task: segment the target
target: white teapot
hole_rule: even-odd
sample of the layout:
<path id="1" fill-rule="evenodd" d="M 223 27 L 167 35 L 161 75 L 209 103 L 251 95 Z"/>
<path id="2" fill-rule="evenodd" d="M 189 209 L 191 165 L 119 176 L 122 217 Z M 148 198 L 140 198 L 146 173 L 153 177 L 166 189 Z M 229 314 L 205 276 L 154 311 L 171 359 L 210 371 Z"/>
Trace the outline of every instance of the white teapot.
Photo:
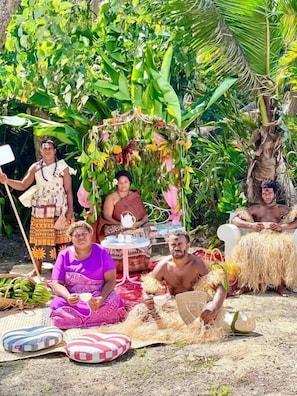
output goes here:
<path id="1" fill-rule="evenodd" d="M 127 228 L 131 228 L 134 224 L 136 221 L 136 219 L 134 215 L 129 212 L 124 213 L 126 214 L 121 214 L 121 223 L 123 227 Z"/>

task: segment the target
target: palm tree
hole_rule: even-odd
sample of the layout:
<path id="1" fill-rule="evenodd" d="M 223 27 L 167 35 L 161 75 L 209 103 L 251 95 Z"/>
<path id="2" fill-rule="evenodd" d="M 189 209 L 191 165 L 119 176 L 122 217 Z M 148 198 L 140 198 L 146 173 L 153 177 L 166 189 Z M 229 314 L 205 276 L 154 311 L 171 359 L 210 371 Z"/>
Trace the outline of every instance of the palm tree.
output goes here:
<path id="1" fill-rule="evenodd" d="M 197 53 L 197 61 L 217 73 L 218 77 L 234 76 L 238 78 L 239 87 L 243 90 L 244 94 L 248 93 L 254 96 L 258 113 L 258 127 L 252 131 L 249 145 L 241 143 L 248 160 L 249 166 L 247 178 L 247 196 L 250 203 L 258 201 L 259 184 L 264 179 L 273 179 L 279 182 L 285 202 L 290 205 L 297 202 L 296 192 L 287 175 L 287 167 L 282 154 L 282 142 L 284 134 L 284 120 L 281 106 L 282 92 L 278 90 L 278 78 L 283 68 L 284 60 L 289 53 L 292 59 L 297 58 L 297 37 L 296 33 L 297 1 L 293 0 L 169 0 L 161 7 L 164 20 L 178 27 L 176 31 L 178 39 Z M 292 114 L 297 114 L 295 106 Z"/>
<path id="2" fill-rule="evenodd" d="M 6 29 L 13 15 L 18 7 L 20 3 L 20 0 L 0 0 L 0 49 L 1 49 L 4 43 L 6 34 Z"/>

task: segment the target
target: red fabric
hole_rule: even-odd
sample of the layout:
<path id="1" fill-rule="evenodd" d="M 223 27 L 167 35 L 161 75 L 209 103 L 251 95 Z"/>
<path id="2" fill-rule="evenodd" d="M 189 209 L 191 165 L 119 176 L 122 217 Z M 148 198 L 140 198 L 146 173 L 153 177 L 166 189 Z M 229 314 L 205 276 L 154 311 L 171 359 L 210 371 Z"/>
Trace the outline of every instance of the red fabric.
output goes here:
<path id="1" fill-rule="evenodd" d="M 127 197 L 123 198 L 115 204 L 113 213 L 112 217 L 116 220 L 120 222 L 121 220 L 121 214 L 128 212 L 132 213 L 135 217 L 137 222 L 138 221 L 148 215 L 142 201 L 141 197 L 137 191 L 132 191 Z M 94 237 L 96 242 L 101 242 L 105 237 L 103 230 L 104 225 L 110 225 L 114 224 L 109 222 L 111 221 L 105 220 L 101 215 L 98 221 L 94 225 Z"/>
<path id="2" fill-rule="evenodd" d="M 125 309 L 129 310 L 139 303 L 142 302 L 142 288 L 140 284 L 137 284 L 126 281 L 125 283 L 120 286 L 116 289 L 117 292 L 123 300 L 125 304 Z M 141 273 L 132 273 L 131 277 L 138 281 L 140 281 L 141 277 L 145 272 Z M 153 269 L 158 262 L 159 261 L 150 261 L 149 264 L 149 269 L 148 267 L 149 272 Z M 117 280 L 121 280 L 122 274 L 117 274 Z"/>

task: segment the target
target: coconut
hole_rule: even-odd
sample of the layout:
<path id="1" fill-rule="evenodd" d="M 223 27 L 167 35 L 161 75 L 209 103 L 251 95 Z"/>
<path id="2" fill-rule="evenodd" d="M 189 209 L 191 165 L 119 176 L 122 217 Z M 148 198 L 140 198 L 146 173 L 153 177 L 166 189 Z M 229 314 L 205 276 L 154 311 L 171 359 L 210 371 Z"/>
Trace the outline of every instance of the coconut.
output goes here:
<path id="1" fill-rule="evenodd" d="M 256 323 L 254 318 L 249 316 L 245 313 L 240 311 L 236 311 L 235 313 L 231 313 L 227 312 L 225 315 L 224 321 L 225 327 L 229 327 L 233 333 L 243 334 L 247 334 L 253 332 L 256 326 Z"/>

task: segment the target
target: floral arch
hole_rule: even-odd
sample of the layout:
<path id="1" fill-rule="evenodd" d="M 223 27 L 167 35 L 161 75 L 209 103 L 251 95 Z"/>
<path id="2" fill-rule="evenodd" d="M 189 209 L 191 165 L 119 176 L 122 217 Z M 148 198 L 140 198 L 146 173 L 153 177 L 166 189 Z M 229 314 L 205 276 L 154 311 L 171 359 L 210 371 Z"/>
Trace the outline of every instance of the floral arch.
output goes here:
<path id="1" fill-rule="evenodd" d="M 117 171 L 121 169 L 127 170 L 132 174 L 133 180 L 131 188 L 138 190 L 141 194 L 143 201 L 165 208 L 170 208 L 173 223 L 178 223 L 181 215 L 185 225 L 188 221 L 186 193 L 190 191 L 190 175 L 192 171 L 186 151 L 191 147 L 191 142 L 185 131 L 178 129 L 174 123 L 165 124 L 162 120 L 152 118 L 143 114 L 138 109 L 124 114 L 115 114 L 114 118 L 107 119 L 97 125 L 93 126 L 92 130 L 84 137 L 82 152 L 78 160 L 81 164 L 82 176 L 82 184 L 78 195 L 81 203 L 90 209 L 88 213 L 84 213 L 92 224 L 99 216 L 102 209 L 102 203 L 106 195 L 114 189 L 113 181 Z M 87 203 L 85 199 L 87 195 Z"/>

